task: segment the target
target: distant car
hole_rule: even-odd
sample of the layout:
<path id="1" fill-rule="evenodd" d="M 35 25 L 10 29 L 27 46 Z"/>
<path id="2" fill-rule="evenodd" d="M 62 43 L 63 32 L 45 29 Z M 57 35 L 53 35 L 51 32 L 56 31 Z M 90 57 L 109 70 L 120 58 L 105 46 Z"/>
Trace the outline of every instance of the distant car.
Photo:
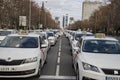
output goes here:
<path id="1" fill-rule="evenodd" d="M 85 33 L 81 31 L 82 32 L 78 32 L 74 33 L 73 38 L 71 42 L 72 52 L 72 56 L 74 54 L 76 45 L 77 45 L 77 43 L 80 39 L 82 36 L 94 36 L 93 33 L 87 32 L 85 32 Z"/>
<path id="2" fill-rule="evenodd" d="M 82 37 L 78 43 L 78 47 L 76 47 L 77 50 L 75 55 L 74 56 L 74 64 L 75 70 L 77 74 L 77 80 L 119 80 L 120 78 L 120 61 L 119 63 L 120 59 L 120 43 L 116 39 L 108 37 L 102 37 L 99 35 L 100 36 L 90 37 Z"/>
<path id="3" fill-rule="evenodd" d="M 45 51 L 43 51 L 47 53 L 51 46 L 49 42 L 47 37 L 47 33 L 45 32 L 40 32 L 41 38 L 42 38 L 42 42 L 43 46 L 42 46 Z"/>
<path id="4" fill-rule="evenodd" d="M 0 29 L 0 43 L 7 35 L 12 34 L 14 34 L 18 32 L 17 30 L 11 29 Z"/>
<path id="5" fill-rule="evenodd" d="M 48 37 L 48 40 L 51 45 L 55 45 L 57 38 L 55 36 L 54 32 L 49 32 L 47 33 Z"/>
<path id="6" fill-rule="evenodd" d="M 18 34 L 14 34 L 8 35 L 2 42 L 1 40 L 0 49 L 0 77 L 27 77 L 36 76 L 40 76 L 41 72 L 41 69 L 44 64 L 45 63 L 47 54 L 43 53 L 42 48 L 43 44 L 42 46 L 42 40 L 40 36 L 36 34 L 29 34 L 23 31 L 24 32 L 22 32 Z"/>

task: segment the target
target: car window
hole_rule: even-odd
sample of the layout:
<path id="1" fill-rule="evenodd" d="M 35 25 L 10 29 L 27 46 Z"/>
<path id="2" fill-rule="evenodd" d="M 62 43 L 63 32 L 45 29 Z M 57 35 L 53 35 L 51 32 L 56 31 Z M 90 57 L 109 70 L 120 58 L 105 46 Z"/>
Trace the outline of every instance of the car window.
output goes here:
<path id="1" fill-rule="evenodd" d="M 84 41 L 83 50 L 84 52 L 97 53 L 102 53 L 115 54 L 120 54 L 120 46 L 118 42 L 116 41 L 102 40 L 86 40 Z"/>
<path id="2" fill-rule="evenodd" d="M 14 48 L 37 48 L 38 46 L 38 38 L 36 37 L 28 37 L 14 36 L 10 36 L 6 37 L 3 41 L 1 41 L 0 47 Z"/>
<path id="3" fill-rule="evenodd" d="M 54 34 L 52 33 L 48 33 L 48 38 L 50 36 L 54 36 Z"/>
<path id="4" fill-rule="evenodd" d="M 6 35 L 11 34 L 11 31 L 0 31 L 0 36 L 8 36 Z"/>
<path id="5" fill-rule="evenodd" d="M 76 34 L 75 36 L 75 40 L 77 40 L 77 41 L 84 35 L 82 34 Z"/>

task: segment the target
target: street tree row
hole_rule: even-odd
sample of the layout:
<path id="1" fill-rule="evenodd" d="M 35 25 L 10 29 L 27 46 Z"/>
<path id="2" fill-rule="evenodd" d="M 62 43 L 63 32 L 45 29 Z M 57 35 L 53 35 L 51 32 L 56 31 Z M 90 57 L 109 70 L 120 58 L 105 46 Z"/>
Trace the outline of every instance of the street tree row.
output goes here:
<path id="1" fill-rule="evenodd" d="M 0 0 L 0 27 L 3 28 L 14 28 L 18 29 L 22 27 L 23 26 L 19 26 L 19 16 L 26 16 L 27 20 L 26 18 L 27 23 L 26 21 L 27 25 L 25 27 L 27 30 L 29 27 L 29 20 L 31 20 L 31 27 L 29 28 L 34 29 L 39 28 L 39 25 L 42 25 L 44 29 L 45 28 L 58 28 L 57 24 L 55 22 L 53 18 L 52 20 L 52 16 L 49 11 L 44 8 L 46 7 L 41 7 L 36 3 L 31 0 Z M 30 13 L 29 9 L 30 10 L 31 7 L 31 17 L 29 18 Z M 30 8 L 30 4 L 31 2 L 31 6 Z"/>
<path id="2" fill-rule="evenodd" d="M 92 30 L 94 33 L 99 32 L 103 32 L 110 35 L 110 34 L 114 35 L 112 34 L 116 35 L 120 35 L 120 9 L 119 11 L 120 7 L 120 0 L 109 0 L 112 2 L 109 4 L 107 4 L 101 7 L 100 8 L 100 9 L 94 12 L 91 16 L 89 20 L 80 21 L 76 21 L 73 25 L 72 23 L 69 27 L 66 28 L 71 29 L 78 30 L 76 29 Z"/>

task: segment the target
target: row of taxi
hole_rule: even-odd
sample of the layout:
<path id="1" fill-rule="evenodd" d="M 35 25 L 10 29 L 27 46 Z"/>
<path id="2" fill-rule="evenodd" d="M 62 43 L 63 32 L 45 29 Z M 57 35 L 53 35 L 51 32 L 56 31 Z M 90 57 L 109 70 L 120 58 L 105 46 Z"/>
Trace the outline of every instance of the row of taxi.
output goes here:
<path id="1" fill-rule="evenodd" d="M 14 34 L 10 34 L 5 37 L 0 43 L 0 77 L 25 77 L 36 76 L 40 76 L 41 72 L 41 70 L 45 62 L 46 62 L 47 54 L 48 51 L 53 44 L 54 46 L 56 42 L 58 37 L 56 36 L 55 35 L 54 31 L 42 31 L 38 30 L 34 31 L 21 30 L 20 32 Z"/>
<path id="2" fill-rule="evenodd" d="M 108 37 L 104 35 L 106 34 L 100 33 L 99 33 L 92 35 L 91 34 L 87 36 L 88 33 L 86 31 L 86 35 L 83 36 L 78 39 L 74 47 L 73 46 L 75 44 L 71 44 L 72 46 L 72 50 L 73 62 L 74 67 L 77 74 L 77 80 L 120 80 L 120 61 L 119 63 L 120 59 L 120 45 L 119 40 L 116 39 L 112 37 Z M 66 35 L 69 39 L 69 36 L 75 36 L 71 34 L 76 34 L 77 32 L 72 31 L 68 31 L 67 30 Z"/>
<path id="3" fill-rule="evenodd" d="M 14 34 L 18 32 L 17 30 L 13 29 L 0 29 L 0 42 L 8 35 L 10 34 Z"/>

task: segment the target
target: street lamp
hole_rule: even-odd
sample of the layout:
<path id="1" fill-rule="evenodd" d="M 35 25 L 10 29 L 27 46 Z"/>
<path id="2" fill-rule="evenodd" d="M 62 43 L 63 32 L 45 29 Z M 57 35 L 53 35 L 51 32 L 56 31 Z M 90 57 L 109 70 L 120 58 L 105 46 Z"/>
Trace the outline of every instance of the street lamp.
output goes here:
<path id="1" fill-rule="evenodd" d="M 33 0 L 30 0 L 29 3 L 29 31 L 31 27 L 31 1 Z"/>
<path id="2" fill-rule="evenodd" d="M 42 10 L 42 13 L 44 17 L 43 26 L 43 30 L 45 28 L 46 24 L 46 10 L 44 4 L 44 2 L 48 3 L 46 2 L 48 1 L 42 1 L 42 8 L 41 6 Z"/>

